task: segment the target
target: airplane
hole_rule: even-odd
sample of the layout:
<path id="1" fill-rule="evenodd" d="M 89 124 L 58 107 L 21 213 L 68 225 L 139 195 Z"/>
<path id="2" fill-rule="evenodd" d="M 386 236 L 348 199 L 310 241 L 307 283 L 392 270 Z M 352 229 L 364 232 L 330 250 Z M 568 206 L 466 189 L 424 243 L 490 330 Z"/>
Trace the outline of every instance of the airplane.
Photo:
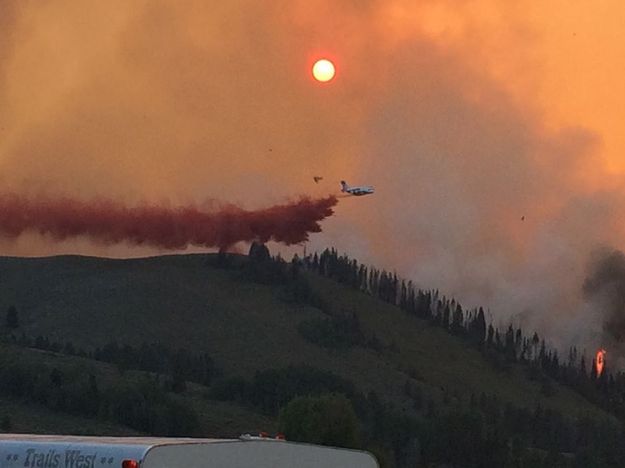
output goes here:
<path id="1" fill-rule="evenodd" d="M 374 193 L 374 188 L 371 186 L 362 186 L 350 187 L 345 181 L 341 181 L 342 192 L 347 193 L 351 195 L 358 196 L 366 195 Z"/>

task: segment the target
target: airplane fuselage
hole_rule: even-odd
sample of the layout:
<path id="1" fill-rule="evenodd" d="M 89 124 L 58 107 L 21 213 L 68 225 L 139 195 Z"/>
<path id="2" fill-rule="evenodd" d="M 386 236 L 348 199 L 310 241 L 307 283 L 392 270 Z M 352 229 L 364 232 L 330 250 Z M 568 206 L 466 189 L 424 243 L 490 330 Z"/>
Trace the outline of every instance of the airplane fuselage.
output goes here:
<path id="1" fill-rule="evenodd" d="M 341 191 L 348 194 L 356 196 L 361 196 L 375 193 L 374 192 L 374 188 L 371 186 L 360 186 L 350 187 L 345 181 L 341 181 Z"/>
<path id="2" fill-rule="evenodd" d="M 373 187 L 353 187 L 351 188 L 345 191 L 345 192 L 355 196 L 361 196 L 375 193 Z"/>

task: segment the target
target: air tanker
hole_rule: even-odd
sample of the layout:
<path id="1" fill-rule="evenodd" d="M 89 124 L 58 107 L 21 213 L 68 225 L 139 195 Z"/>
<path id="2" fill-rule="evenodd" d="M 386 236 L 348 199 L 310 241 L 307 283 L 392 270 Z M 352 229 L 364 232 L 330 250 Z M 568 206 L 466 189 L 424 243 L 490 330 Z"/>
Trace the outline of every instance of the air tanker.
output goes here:
<path id="1" fill-rule="evenodd" d="M 341 192 L 356 196 L 361 196 L 375 193 L 374 192 L 374 186 L 356 186 L 350 187 L 344 179 L 341 183 Z"/>

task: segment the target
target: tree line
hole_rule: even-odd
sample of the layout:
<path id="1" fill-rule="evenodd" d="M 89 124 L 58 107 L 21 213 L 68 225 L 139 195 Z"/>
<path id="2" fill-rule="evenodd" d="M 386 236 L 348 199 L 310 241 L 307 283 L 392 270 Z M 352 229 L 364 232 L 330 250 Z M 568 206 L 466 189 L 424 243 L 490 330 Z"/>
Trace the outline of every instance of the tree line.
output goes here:
<path id="1" fill-rule="evenodd" d="M 412 389 L 413 381 L 407 381 L 405 391 L 407 396 L 415 401 L 416 415 L 400 412 L 390 404 L 384 402 L 373 392 L 363 394 L 352 382 L 330 372 L 303 365 L 260 371 L 250 378 L 232 377 L 216 382 L 209 391 L 208 398 L 236 402 L 270 416 L 279 416 L 279 426 L 289 440 L 293 440 L 366 449 L 374 452 L 386 467 L 442 466 L 475 467 L 531 467 L 567 468 L 623 466 L 625 462 L 625 447 L 620 442 L 625 435 L 621 425 L 613 421 L 600 421 L 585 417 L 573 419 L 538 404 L 532 408 L 520 407 L 501 401 L 497 396 L 484 394 L 456 395 L 452 398 L 436 399 Z"/>
<path id="2" fill-rule="evenodd" d="M 150 372 L 168 376 L 173 391 L 179 392 L 185 390 L 185 381 L 193 382 L 208 386 L 216 376 L 222 374 L 208 353 L 194 353 L 182 348 L 172 349 L 160 343 L 143 343 L 136 347 L 126 344 L 119 344 L 114 341 L 88 351 L 75 346 L 71 341 L 63 343 L 52 341 L 48 338 L 40 335 L 34 338 L 23 333 L 17 337 L 13 337 L 13 342 L 20 346 L 87 358 L 116 365 L 121 371 L 130 370 L 136 370 Z"/>
<path id="3" fill-rule="evenodd" d="M 535 332 L 529 333 L 511 324 L 503 331 L 491 324 L 487 324 L 485 313 L 482 307 L 467 310 L 455 299 L 444 296 L 437 290 L 423 290 L 416 287 L 412 281 L 407 281 L 390 272 L 361 264 L 346 255 L 339 255 L 335 249 L 326 249 L 320 254 L 316 253 L 300 258 L 296 255 L 291 262 L 296 270 L 304 269 L 334 280 L 399 308 L 407 314 L 429 322 L 466 341 L 481 351 L 496 368 L 505 369 L 508 364 L 517 363 L 526 367 L 529 378 L 542 381 L 544 392 L 548 394 L 553 391 L 549 378 L 571 387 L 589 400 L 625 421 L 625 372 L 612 372 L 607 366 L 599 376 L 594 356 L 590 361 L 575 347 L 570 348 L 568 354 L 564 359 Z"/>
<path id="4" fill-rule="evenodd" d="M 169 396 L 158 376 L 143 376 L 140 380 L 119 379 L 113 383 L 100 383 L 94 373 L 84 373 L 81 368 L 72 372 L 55 367 L 14 359 L 2 358 L 0 362 L 0 394 L 42 405 L 52 410 L 86 417 L 112 421 L 151 435 L 178 436 L 195 434 L 199 427 L 197 416 L 191 408 Z M 9 418 L 3 427 L 10 430 L 11 422 Z"/>

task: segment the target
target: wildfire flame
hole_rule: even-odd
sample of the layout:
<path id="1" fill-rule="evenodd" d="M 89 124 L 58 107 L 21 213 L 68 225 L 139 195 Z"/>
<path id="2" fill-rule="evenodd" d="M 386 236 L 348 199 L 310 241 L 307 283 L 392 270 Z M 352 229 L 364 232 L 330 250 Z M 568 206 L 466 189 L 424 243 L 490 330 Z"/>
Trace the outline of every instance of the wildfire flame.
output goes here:
<path id="1" fill-rule="evenodd" d="M 603 371 L 605 363 L 605 359 L 606 351 L 603 349 L 601 349 L 597 351 L 596 357 L 596 361 L 597 377 L 600 377 Z"/>

